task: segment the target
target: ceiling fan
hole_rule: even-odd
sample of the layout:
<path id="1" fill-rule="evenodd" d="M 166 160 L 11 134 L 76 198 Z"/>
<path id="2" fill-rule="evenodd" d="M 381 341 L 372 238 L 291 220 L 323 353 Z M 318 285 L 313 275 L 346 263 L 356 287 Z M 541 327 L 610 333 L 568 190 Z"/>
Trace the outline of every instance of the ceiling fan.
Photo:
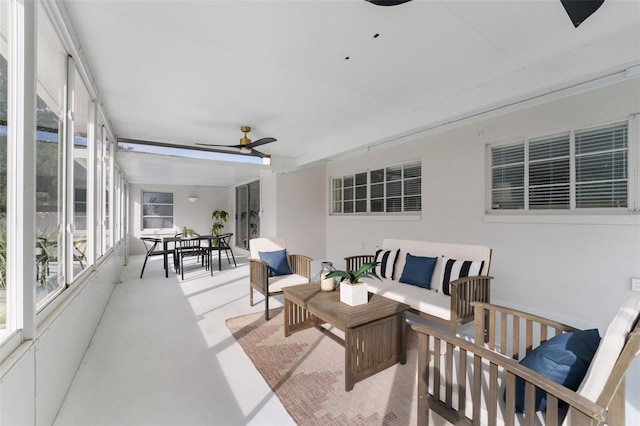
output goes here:
<path id="1" fill-rule="evenodd" d="M 253 142 L 247 137 L 247 133 L 251 132 L 251 127 L 247 126 L 241 126 L 241 130 L 245 135 L 240 139 L 240 144 L 236 145 L 222 145 L 214 144 L 196 143 L 196 145 L 218 147 L 222 147 L 229 148 L 238 149 L 240 153 L 256 156 L 262 158 L 268 157 L 267 155 L 253 148 L 270 143 L 276 141 L 277 139 L 270 137 L 262 138 L 257 140 Z"/>

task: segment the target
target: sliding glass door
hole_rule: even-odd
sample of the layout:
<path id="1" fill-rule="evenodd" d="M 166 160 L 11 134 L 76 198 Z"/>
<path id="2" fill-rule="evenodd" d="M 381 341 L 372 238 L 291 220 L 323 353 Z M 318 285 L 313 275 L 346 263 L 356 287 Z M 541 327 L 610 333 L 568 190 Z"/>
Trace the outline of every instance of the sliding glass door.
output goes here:
<path id="1" fill-rule="evenodd" d="M 260 236 L 260 220 L 259 216 L 260 204 L 260 185 L 259 180 L 248 184 L 236 187 L 236 246 L 245 249 L 249 249 L 249 240 Z"/>

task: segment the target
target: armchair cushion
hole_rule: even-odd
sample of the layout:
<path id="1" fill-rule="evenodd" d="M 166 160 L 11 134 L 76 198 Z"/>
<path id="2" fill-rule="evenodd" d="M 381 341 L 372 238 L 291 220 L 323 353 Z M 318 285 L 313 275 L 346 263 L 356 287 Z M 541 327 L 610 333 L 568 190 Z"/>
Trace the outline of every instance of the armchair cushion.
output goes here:
<path id="1" fill-rule="evenodd" d="M 265 261 L 268 265 L 268 273 L 270 277 L 278 276 L 283 275 L 288 275 L 292 274 L 291 268 L 288 263 L 286 249 L 274 251 L 268 252 L 260 252 L 258 253 L 261 260 Z"/>
<path id="2" fill-rule="evenodd" d="M 437 257 L 432 257 L 414 256 L 407 252 L 406 260 L 402 274 L 399 280 L 400 282 L 417 286 L 427 289 L 430 289 L 431 278 L 437 261 Z"/>
<path id="3" fill-rule="evenodd" d="M 521 364 L 570 389 L 576 391 L 584 378 L 600 342 L 600 338 L 597 328 L 583 331 L 564 333 L 555 336 L 529 353 L 520 363 Z M 523 378 L 516 378 L 515 406 L 517 412 L 523 412 L 525 404 L 525 384 Z M 535 397 L 535 411 L 543 411 L 546 407 L 546 392 L 536 388 Z"/>
<path id="4" fill-rule="evenodd" d="M 449 283 L 460 278 L 471 276 L 481 275 L 484 265 L 484 261 L 469 261 L 452 259 L 443 257 L 442 274 L 441 284 L 443 293 L 446 295 L 450 295 Z"/>

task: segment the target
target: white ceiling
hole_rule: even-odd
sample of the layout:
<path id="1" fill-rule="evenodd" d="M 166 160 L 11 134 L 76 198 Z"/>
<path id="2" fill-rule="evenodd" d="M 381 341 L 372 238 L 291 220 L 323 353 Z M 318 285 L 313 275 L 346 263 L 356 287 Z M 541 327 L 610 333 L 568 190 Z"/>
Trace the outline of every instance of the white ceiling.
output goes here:
<path id="1" fill-rule="evenodd" d="M 258 148 L 281 163 L 303 167 L 344 153 L 398 138 L 456 120 L 619 72 L 640 65 L 640 2 L 608 0 L 580 26 L 575 29 L 559 1 L 413 1 L 394 7 L 378 7 L 362 0 L 278 1 L 62 0 L 117 137 L 192 146 L 196 143 L 238 144 L 241 124 L 253 126 L 249 138 L 276 137 L 278 141 Z M 181 182 L 202 185 L 231 185 L 258 175 L 265 167 L 216 164 L 188 159 L 155 159 L 150 155 L 123 153 L 117 157 L 130 182 Z"/>

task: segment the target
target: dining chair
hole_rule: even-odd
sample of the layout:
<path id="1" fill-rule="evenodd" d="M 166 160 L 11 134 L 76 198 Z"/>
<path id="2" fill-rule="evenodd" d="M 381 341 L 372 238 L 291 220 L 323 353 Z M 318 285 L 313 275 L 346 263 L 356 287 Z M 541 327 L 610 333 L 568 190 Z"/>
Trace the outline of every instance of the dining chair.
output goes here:
<path id="1" fill-rule="evenodd" d="M 195 257 L 200 260 L 201 266 L 209 268 L 209 254 L 207 248 L 202 245 L 200 235 L 196 234 L 192 234 L 188 236 L 185 236 L 181 233 L 175 236 L 180 238 L 176 245 L 176 256 L 181 277 L 184 281 L 184 257 Z"/>
<path id="2" fill-rule="evenodd" d="M 229 264 L 231 264 L 231 261 L 229 257 L 229 253 L 231 253 L 231 257 L 233 261 L 234 266 L 237 267 L 234 254 L 232 249 L 230 245 L 231 238 L 233 235 L 233 233 L 226 233 L 218 236 L 218 243 L 220 246 L 220 251 L 224 251 L 227 258 Z"/>
<path id="3" fill-rule="evenodd" d="M 151 237 L 140 237 L 141 240 L 145 246 L 146 253 L 141 272 L 140 277 L 142 279 L 148 258 L 152 256 L 161 256 L 165 254 L 174 254 L 174 249 L 163 251 L 165 250 L 157 250 L 158 245 L 162 243 L 162 239 Z M 176 260 L 174 256 L 174 268 L 176 264 Z"/>

